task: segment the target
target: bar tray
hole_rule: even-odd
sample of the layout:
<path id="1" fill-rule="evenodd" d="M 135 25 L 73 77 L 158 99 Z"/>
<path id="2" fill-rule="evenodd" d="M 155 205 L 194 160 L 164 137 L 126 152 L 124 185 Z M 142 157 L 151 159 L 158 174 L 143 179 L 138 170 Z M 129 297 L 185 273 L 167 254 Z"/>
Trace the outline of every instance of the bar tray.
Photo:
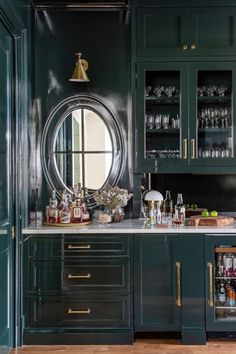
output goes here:
<path id="1" fill-rule="evenodd" d="M 62 223 L 52 223 L 42 222 L 42 224 L 46 226 L 57 227 L 78 227 L 87 225 L 92 223 L 92 221 L 86 221 L 88 222 L 76 223 L 70 223 L 66 224 Z"/>

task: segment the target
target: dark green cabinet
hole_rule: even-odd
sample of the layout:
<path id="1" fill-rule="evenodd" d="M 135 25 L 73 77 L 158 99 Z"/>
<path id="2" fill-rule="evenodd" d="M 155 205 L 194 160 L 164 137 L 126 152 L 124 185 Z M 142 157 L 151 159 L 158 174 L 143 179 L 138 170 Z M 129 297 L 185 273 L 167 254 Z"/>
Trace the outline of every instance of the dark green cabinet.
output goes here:
<path id="1" fill-rule="evenodd" d="M 205 286 L 206 290 L 206 330 L 209 332 L 217 332 L 215 331 L 224 332 L 235 331 L 236 319 L 236 234 L 215 234 L 213 235 L 206 235 L 206 258 L 205 260 L 206 282 Z"/>
<path id="2" fill-rule="evenodd" d="M 135 172 L 219 172 L 233 171 L 236 165 L 235 154 L 235 140 L 236 126 L 233 113 L 235 104 L 233 98 L 236 91 L 236 66 L 234 62 L 147 62 L 138 62 L 137 67 L 137 105 L 135 129 Z"/>
<path id="3" fill-rule="evenodd" d="M 136 11 L 136 54 L 140 57 L 170 57 L 183 58 L 205 56 L 235 56 L 236 44 L 235 40 L 236 38 L 236 7 L 227 7 L 217 6 L 211 7 L 207 6 L 203 7 L 163 7 L 138 7 Z"/>
<path id="4" fill-rule="evenodd" d="M 23 311 L 24 315 L 23 344 L 38 343 L 52 344 L 67 343 L 129 343 L 133 341 L 132 332 L 132 281 L 131 274 L 132 236 L 124 235 L 70 235 L 32 235 L 24 237 L 24 274 L 28 274 L 23 278 L 24 290 Z M 73 329 L 73 336 L 70 329 Z M 58 336 L 59 331 L 62 335 Z"/>
<path id="5" fill-rule="evenodd" d="M 181 270 L 180 247 L 180 235 L 173 235 L 143 234 L 141 235 L 136 235 L 134 241 L 134 307 L 135 317 L 134 321 L 135 331 L 179 331 L 181 328 Z"/>

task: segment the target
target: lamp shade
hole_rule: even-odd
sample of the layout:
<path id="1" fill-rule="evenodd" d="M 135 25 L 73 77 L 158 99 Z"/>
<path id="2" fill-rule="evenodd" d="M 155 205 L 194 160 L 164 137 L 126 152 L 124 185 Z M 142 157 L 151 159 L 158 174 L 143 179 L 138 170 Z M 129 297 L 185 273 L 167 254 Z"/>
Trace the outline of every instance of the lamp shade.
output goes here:
<path id="1" fill-rule="evenodd" d="M 90 81 L 86 73 L 86 72 L 88 68 L 88 63 L 85 59 L 81 59 L 81 53 L 76 53 L 77 57 L 78 55 L 78 60 L 77 60 L 75 68 L 71 79 L 69 79 L 69 81 L 82 82 L 86 82 Z"/>
<path id="2" fill-rule="evenodd" d="M 147 191 L 143 197 L 144 200 L 147 201 L 163 201 L 164 198 L 163 198 L 162 194 L 158 191 L 152 190 L 148 190 L 150 191 Z"/>

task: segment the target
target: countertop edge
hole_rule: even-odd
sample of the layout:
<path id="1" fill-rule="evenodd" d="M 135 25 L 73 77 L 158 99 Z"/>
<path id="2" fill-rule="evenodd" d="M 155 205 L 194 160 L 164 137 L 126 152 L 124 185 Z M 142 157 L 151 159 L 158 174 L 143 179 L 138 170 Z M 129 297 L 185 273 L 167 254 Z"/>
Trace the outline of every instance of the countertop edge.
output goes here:
<path id="1" fill-rule="evenodd" d="M 97 222 L 85 226 L 71 227 L 65 227 L 45 226 L 41 223 L 30 225 L 22 230 L 22 235 L 43 234 L 110 234 L 138 234 L 142 233 L 149 234 L 179 234 L 190 233 L 219 234 L 236 234 L 236 223 L 228 226 L 217 227 L 211 226 L 205 227 L 207 226 L 178 226 L 162 227 L 146 225 L 143 220 L 135 219 L 133 220 L 126 220 L 120 223 L 114 223 L 106 225 L 102 225 Z"/>

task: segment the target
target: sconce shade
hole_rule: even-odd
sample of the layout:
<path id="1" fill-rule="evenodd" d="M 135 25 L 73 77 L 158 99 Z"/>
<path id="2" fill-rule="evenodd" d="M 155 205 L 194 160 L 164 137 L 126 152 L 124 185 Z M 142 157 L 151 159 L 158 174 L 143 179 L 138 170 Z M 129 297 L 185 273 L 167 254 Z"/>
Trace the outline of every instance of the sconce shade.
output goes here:
<path id="1" fill-rule="evenodd" d="M 86 71 L 88 68 L 88 63 L 85 59 L 81 59 L 81 53 L 76 53 L 77 57 L 78 55 L 78 60 L 77 60 L 75 68 L 71 79 L 69 79 L 69 81 L 82 82 L 86 82 L 90 81 L 86 73 Z"/>

